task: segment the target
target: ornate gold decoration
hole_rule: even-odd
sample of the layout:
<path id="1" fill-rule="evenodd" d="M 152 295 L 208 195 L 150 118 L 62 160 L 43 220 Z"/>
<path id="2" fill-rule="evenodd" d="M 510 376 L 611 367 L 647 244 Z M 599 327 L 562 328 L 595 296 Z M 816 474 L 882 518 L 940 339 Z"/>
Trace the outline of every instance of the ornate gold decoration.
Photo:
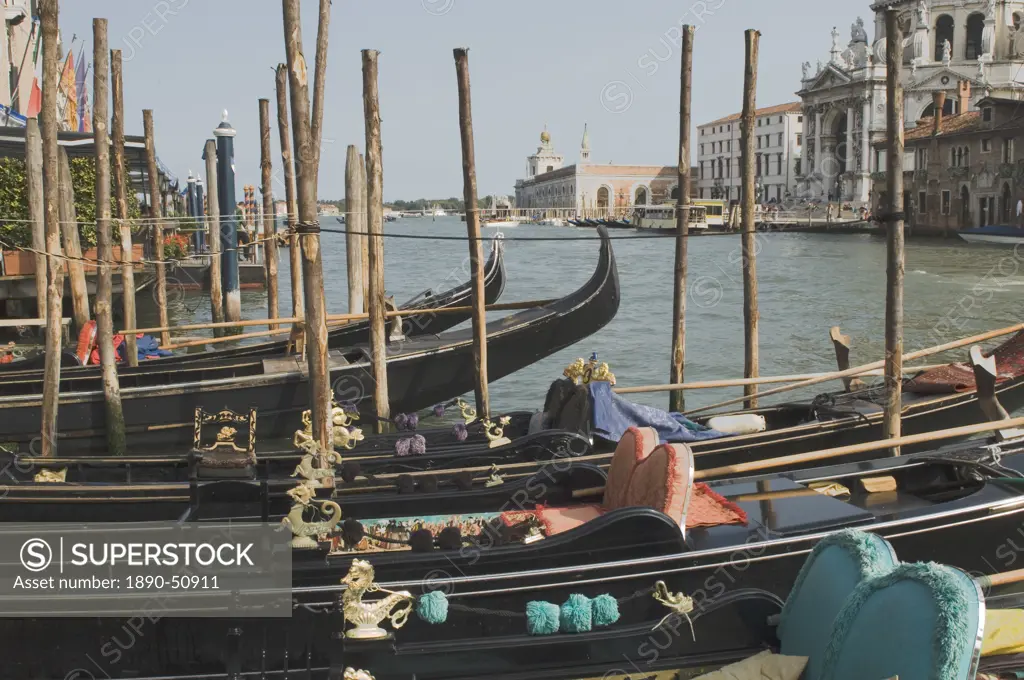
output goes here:
<path id="1" fill-rule="evenodd" d="M 293 537 L 291 544 L 292 549 L 314 549 L 318 547 L 317 541 L 310 537 L 326 535 L 332 532 L 341 524 L 342 512 L 340 507 L 337 503 L 327 500 L 318 502 L 315 498 L 315 487 L 312 481 L 302 481 L 298 486 L 288 491 L 288 495 L 295 501 L 287 516 L 281 520 L 282 528 L 286 527 L 291 530 Z M 327 520 L 316 522 L 306 522 L 303 518 L 304 511 L 308 508 L 314 508 L 319 515 L 325 516 Z"/>
<path id="2" fill-rule="evenodd" d="M 512 443 L 510 439 L 504 436 L 503 428 L 511 422 L 510 416 L 503 416 L 499 418 L 497 424 L 488 419 L 482 421 L 484 426 L 485 434 L 489 441 L 489 448 L 493 448 Z"/>
<path id="3" fill-rule="evenodd" d="M 485 487 L 492 487 L 504 484 L 504 480 L 500 472 L 500 470 L 497 464 L 492 464 L 489 475 L 488 481 L 485 483 Z"/>
<path id="4" fill-rule="evenodd" d="M 323 453 L 316 442 L 311 439 L 299 446 L 305 453 L 291 475 L 291 477 L 299 477 L 312 483 L 313 488 L 332 488 L 335 470 L 334 466 L 342 462 L 341 455 L 335 452 L 329 452 Z M 314 466 L 315 460 L 321 466 Z M 323 467 L 325 462 L 329 467 Z"/>
<path id="5" fill-rule="evenodd" d="M 659 622 L 652 630 L 659 628 L 667 620 L 674 615 L 680 615 L 686 618 L 690 626 L 693 639 L 695 642 L 695 634 L 692 621 L 688 614 L 693 611 L 694 606 L 693 599 L 682 593 L 671 593 L 668 589 L 667 584 L 663 581 L 658 581 L 655 585 L 655 589 L 653 595 L 654 599 L 671 610 L 669 614 L 662 618 Z"/>
<path id="6" fill-rule="evenodd" d="M 195 409 L 194 424 L 194 449 L 203 452 L 218 452 L 226 449 L 234 453 L 245 453 L 255 462 L 256 425 L 257 409 L 250 409 L 247 414 L 239 414 L 226 409 L 216 413 L 207 413 L 200 406 Z M 202 433 L 204 425 L 222 425 L 215 438 L 214 443 L 208 446 L 202 446 Z M 232 425 L 243 424 L 248 426 L 248 440 L 245 447 L 237 446 L 235 439 L 239 430 Z"/>
<path id="7" fill-rule="evenodd" d="M 476 409 L 467 404 L 461 398 L 457 398 L 455 404 L 459 409 L 466 425 L 473 423 L 477 418 L 477 413 Z"/>
<path id="8" fill-rule="evenodd" d="M 378 625 L 387 618 L 395 629 L 399 629 L 406 623 L 413 608 L 413 596 L 407 591 L 396 592 L 384 589 L 374 582 L 374 570 L 371 564 L 364 560 L 357 559 L 352 562 L 349 573 L 340 581 L 347 586 L 342 597 L 343 614 L 346 622 L 353 624 L 354 628 L 347 630 L 345 636 L 352 639 L 377 639 L 386 638 L 389 634 Z M 365 593 L 387 592 L 385 599 L 372 602 L 362 602 Z"/>
<path id="9" fill-rule="evenodd" d="M 343 407 L 335 404 L 331 411 L 332 427 L 332 436 L 334 447 L 351 451 L 359 441 L 363 441 L 364 437 L 362 429 L 350 426 L 359 419 L 359 414 L 348 414 Z M 293 447 L 298 448 L 303 448 L 304 443 L 313 440 L 312 434 L 311 411 L 307 410 L 302 413 L 303 430 L 296 430 L 293 440 Z"/>
<path id="10" fill-rule="evenodd" d="M 63 469 L 56 471 L 44 469 L 34 475 L 34 481 L 38 483 L 64 483 L 66 480 L 67 468 L 63 468 Z"/>
<path id="11" fill-rule="evenodd" d="M 610 370 L 609 365 L 605 362 L 597 362 L 596 356 L 587 361 L 579 357 L 563 371 L 563 375 L 579 385 L 587 384 L 591 382 L 608 382 L 613 386 L 616 382 L 615 376 Z"/>
<path id="12" fill-rule="evenodd" d="M 375 680 L 372 674 L 364 670 L 359 670 L 348 667 L 344 669 L 343 680 Z"/>

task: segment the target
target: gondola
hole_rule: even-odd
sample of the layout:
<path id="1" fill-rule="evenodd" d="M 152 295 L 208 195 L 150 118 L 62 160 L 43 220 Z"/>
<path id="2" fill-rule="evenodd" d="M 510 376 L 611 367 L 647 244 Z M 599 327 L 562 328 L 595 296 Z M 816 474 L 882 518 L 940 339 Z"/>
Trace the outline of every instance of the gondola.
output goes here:
<path id="1" fill-rule="evenodd" d="M 144 372 L 122 375 L 120 384 L 129 448 L 146 447 L 150 450 L 186 446 L 191 442 L 195 409 L 245 411 L 254 408 L 259 412 L 262 437 L 290 437 L 308 403 L 309 394 L 305 363 L 298 357 L 255 360 L 244 359 L 207 365 L 185 366 L 167 372 Z M 487 324 L 488 376 L 495 381 L 583 339 L 606 325 L 616 314 L 620 299 L 618 276 L 608 233 L 602 229 L 600 254 L 594 274 L 579 290 L 557 301 L 503 317 Z M 394 412 L 412 413 L 472 390 L 472 328 L 431 337 L 419 337 L 390 343 L 387 361 L 390 404 Z M 62 377 L 58 427 L 61 453 L 103 449 L 103 397 L 98 378 Z M 16 443 L 28 451 L 41 411 L 41 383 L 0 383 L 0 421 L 0 441 Z M 373 386 L 368 347 L 357 346 L 329 352 L 330 380 L 337 400 L 351 402 L 363 415 L 371 415 Z"/>
<path id="2" fill-rule="evenodd" d="M 388 321 L 388 333 L 393 334 L 397 331 L 408 337 L 437 335 L 470 318 L 469 311 L 438 314 L 415 314 L 416 309 L 435 309 L 443 307 L 464 307 L 470 305 L 471 285 L 468 281 L 447 291 L 434 294 L 428 289 L 397 308 L 410 314 L 398 318 L 402 327 L 397 329 L 395 318 Z M 142 371 L 162 371 L 200 361 L 209 362 L 281 356 L 287 352 L 288 339 L 247 345 L 231 348 L 149 359 L 136 368 L 120 366 L 119 373 L 129 375 Z M 507 280 L 501 239 L 494 239 L 484 274 L 486 304 L 497 302 L 503 292 Z M 5 380 L 31 382 L 40 380 L 45 361 L 45 353 L 41 351 L 18 361 L 0 365 L 0 373 Z M 329 330 L 328 341 L 332 349 L 344 348 L 369 342 L 369 321 L 360 321 Z M 99 366 L 82 366 L 72 351 L 64 351 L 62 355 L 62 373 L 67 376 L 99 376 Z"/>
<path id="3" fill-rule="evenodd" d="M 292 552 L 292 619 L 178 619 L 166 615 L 180 604 L 168 597 L 159 624 L 133 646 L 117 646 L 119 663 L 138 677 L 228 677 L 229 671 L 284 678 L 297 664 L 315 678 L 339 677 L 345 666 L 365 669 L 379 679 L 584 678 L 566 673 L 599 668 L 597 678 L 627 661 L 657 662 L 657 668 L 693 667 L 727 661 L 764 643 L 770 620 L 793 587 L 805 558 L 822 538 L 852 527 L 886 538 L 903 561 L 937 561 L 980 575 L 1006 569 L 1018 557 L 1009 544 L 1024 516 L 1024 440 L 961 443 L 920 454 L 695 485 L 691 457 L 685 446 L 667 444 L 649 451 L 641 436 L 623 446 L 619 458 L 632 467 L 609 473 L 578 463 L 538 484 L 537 478 L 484 489 L 443 505 L 401 498 L 343 501 L 346 524 L 341 531 Z M 10 677 L 52 677 L 109 640 L 109 625 L 98 619 L 8 619 L 4 637 L 17 649 L 39 649 L 44 639 L 62 640 L 49 654 L 18 659 L 6 668 Z M 406 604 L 412 613 L 406 626 L 387 630 L 385 639 L 341 637 L 361 622 L 352 612 L 372 612 L 372 625 Z M 229 482 L 214 482 L 199 491 L 202 497 L 183 521 L 214 521 L 226 505 L 213 501 Z M 247 502 L 235 499 L 231 511 L 269 520 L 258 484 Z M 301 495 L 297 495 L 288 526 L 297 538 L 303 535 Z M 143 595 L 119 595 L 119 607 L 130 609 Z M 207 607 L 225 607 L 225 594 L 210 594 Z M 74 606 L 81 595 L 62 595 L 62 606 Z M 433 527 L 426 537 L 411 522 Z M 0 568 L 10 570 L 13 558 L 5 558 Z M 435 531 L 458 526 L 471 531 Z"/>

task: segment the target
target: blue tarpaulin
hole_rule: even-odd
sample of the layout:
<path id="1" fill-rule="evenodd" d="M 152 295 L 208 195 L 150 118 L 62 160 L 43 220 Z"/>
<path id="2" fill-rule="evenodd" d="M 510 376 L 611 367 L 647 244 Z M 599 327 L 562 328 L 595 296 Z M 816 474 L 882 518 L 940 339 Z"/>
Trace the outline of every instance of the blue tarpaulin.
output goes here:
<path id="1" fill-rule="evenodd" d="M 685 443 L 720 438 L 728 435 L 693 422 L 680 413 L 672 413 L 659 409 L 633 403 L 615 394 L 608 382 L 590 382 L 589 388 L 592 404 L 594 433 L 611 441 L 618 441 L 629 427 L 652 427 L 658 432 L 661 442 L 681 442 Z"/>

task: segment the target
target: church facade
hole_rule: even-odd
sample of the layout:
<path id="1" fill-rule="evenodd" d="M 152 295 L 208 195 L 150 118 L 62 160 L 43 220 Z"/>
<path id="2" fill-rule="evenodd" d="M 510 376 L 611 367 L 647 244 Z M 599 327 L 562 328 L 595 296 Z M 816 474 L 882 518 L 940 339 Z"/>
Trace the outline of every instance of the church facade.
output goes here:
<path id="1" fill-rule="evenodd" d="M 901 10 L 900 23 L 904 38 L 904 56 L 899 77 L 904 90 L 904 127 L 912 130 L 922 118 L 931 118 L 938 93 L 945 93 L 945 115 L 965 113 L 986 97 L 1024 99 L 1024 81 L 1019 80 L 1024 64 L 1024 2 L 1009 0 L 906 0 L 894 2 L 880 2 L 870 6 L 874 13 L 874 40 L 870 40 L 862 18 L 852 25 L 848 45 L 842 47 L 838 30 L 832 30 L 832 45 L 827 62 L 803 63 L 800 96 L 804 113 L 804 173 L 799 179 L 797 196 L 810 199 L 844 201 L 858 206 L 871 204 L 872 177 L 885 171 L 884 149 L 886 99 L 885 10 L 891 6 Z M 907 171 L 914 171 L 914 155 L 908 154 L 904 166 Z"/>
<path id="2" fill-rule="evenodd" d="M 541 135 L 541 144 L 536 153 L 527 158 L 527 177 L 517 181 L 515 185 L 515 208 L 553 216 L 622 217 L 636 205 L 654 205 L 675 200 L 678 195 L 678 174 L 676 166 L 661 166 L 597 164 L 591 162 L 589 133 L 585 127 L 579 153 L 579 163 L 562 167 L 563 157 L 556 152 L 547 129 Z"/>

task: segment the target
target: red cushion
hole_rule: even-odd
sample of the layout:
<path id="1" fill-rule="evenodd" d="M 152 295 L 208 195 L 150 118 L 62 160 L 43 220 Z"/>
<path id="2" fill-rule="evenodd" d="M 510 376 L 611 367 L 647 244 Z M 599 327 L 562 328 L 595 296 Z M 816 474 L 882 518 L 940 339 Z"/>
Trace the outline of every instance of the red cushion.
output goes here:
<path id="1" fill-rule="evenodd" d="M 643 461 L 636 466 L 627 491 L 625 502 L 626 506 L 650 507 L 661 511 L 682 526 L 691 494 L 693 482 L 693 454 L 685 444 L 666 444 L 658 447 Z"/>
<path id="2" fill-rule="evenodd" d="M 636 465 L 646 458 L 657 445 L 659 440 L 657 433 L 653 428 L 644 428 L 630 427 L 623 435 L 618 444 L 609 467 L 602 506 L 606 511 L 625 506 L 626 493 Z"/>
<path id="3" fill-rule="evenodd" d="M 538 509 L 537 516 L 544 526 L 546 535 L 550 536 L 573 529 L 600 516 L 603 512 L 599 505 L 582 505 L 567 507 L 543 507 Z"/>

